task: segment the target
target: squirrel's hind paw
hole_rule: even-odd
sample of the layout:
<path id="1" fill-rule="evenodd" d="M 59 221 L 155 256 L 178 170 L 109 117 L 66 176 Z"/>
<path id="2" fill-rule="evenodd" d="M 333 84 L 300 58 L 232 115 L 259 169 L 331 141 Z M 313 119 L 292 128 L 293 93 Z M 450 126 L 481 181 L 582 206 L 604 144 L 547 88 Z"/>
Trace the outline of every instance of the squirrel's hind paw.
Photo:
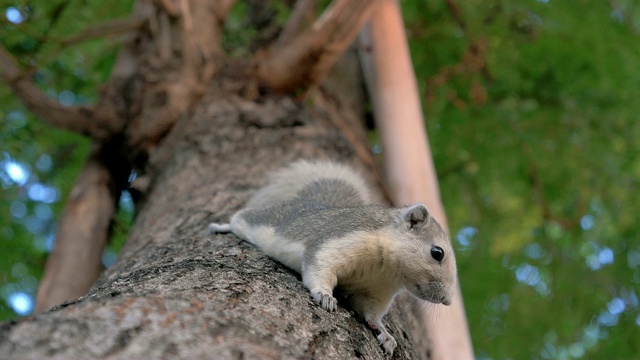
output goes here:
<path id="1" fill-rule="evenodd" d="M 373 317 L 366 321 L 371 329 L 380 331 L 380 333 L 377 337 L 378 342 L 383 348 L 385 352 L 390 356 L 392 356 L 394 351 L 397 346 L 397 342 L 382 323 L 381 318 Z"/>
<path id="2" fill-rule="evenodd" d="M 384 348 L 385 352 L 386 353 L 390 355 L 388 356 L 392 356 L 394 351 L 397 346 L 397 342 L 396 341 L 390 334 L 386 333 L 381 333 L 377 336 L 377 340 L 378 340 L 380 345 Z"/>

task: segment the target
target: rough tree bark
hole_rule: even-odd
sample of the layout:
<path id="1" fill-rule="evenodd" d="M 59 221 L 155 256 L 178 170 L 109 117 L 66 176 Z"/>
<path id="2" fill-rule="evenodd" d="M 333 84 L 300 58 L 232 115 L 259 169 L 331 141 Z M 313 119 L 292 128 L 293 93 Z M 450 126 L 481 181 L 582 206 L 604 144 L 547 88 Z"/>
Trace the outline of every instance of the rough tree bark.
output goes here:
<path id="1" fill-rule="evenodd" d="M 265 173 L 298 158 L 333 158 L 360 164 L 352 143 L 346 140 L 331 114 L 340 114 L 340 120 L 356 133 L 362 134 L 358 110 L 357 85 L 323 86 L 313 95 L 322 100 L 322 106 L 304 105 L 286 96 L 258 92 L 258 87 L 248 81 L 242 69 L 231 66 L 222 71 L 202 102 L 178 123 L 167 139 L 151 154 L 149 163 L 154 180 L 118 262 L 104 273 L 99 282 L 86 296 L 30 319 L 3 324 L 0 334 L 0 352 L 11 358 L 36 358 L 50 356 L 61 358 L 134 358 L 138 357 L 205 358 L 214 354 L 223 358 L 253 358 L 310 357 L 319 358 L 384 357 L 374 335 L 349 309 L 341 306 L 337 313 L 329 313 L 314 305 L 297 275 L 232 235 L 202 236 L 208 222 L 226 220 L 263 180 Z M 399 343 L 395 358 L 422 358 L 426 353 L 423 329 L 410 301 L 395 305 L 386 322 Z"/>
<path id="2" fill-rule="evenodd" d="M 285 74 L 275 83 L 260 66 L 255 73 L 249 62 L 227 59 L 222 62 L 218 47 L 220 22 L 232 1 L 220 2 L 215 9 L 206 1 L 159 1 L 139 3 L 134 16 L 146 19 L 142 30 L 122 52 L 99 102 L 91 108 L 61 110 L 62 127 L 77 128 L 105 144 L 118 139 L 121 151 L 131 153 L 122 168 L 144 166 L 148 187 L 142 189 L 136 220 L 118 262 L 106 271 L 87 295 L 30 318 L 0 325 L 0 355 L 9 358 L 261 358 L 384 358 L 373 332 L 344 305 L 335 313 L 327 313 L 312 302 L 298 275 L 231 235 L 204 236 L 207 223 L 227 220 L 262 182 L 266 173 L 299 158 L 331 158 L 351 162 L 375 182 L 362 125 L 362 97 L 357 60 L 345 58 L 333 70 L 333 75 L 298 98 L 272 90 L 291 90 L 298 85 Z M 287 61 L 303 69 L 294 73 L 313 82 L 323 78 L 338 49 L 317 47 L 317 40 L 335 38 L 332 32 L 348 21 L 358 27 L 363 20 L 346 17 L 330 22 L 332 9 L 343 9 L 349 1 L 339 0 L 309 30 L 293 31 L 274 48 L 287 41 L 308 47 L 318 61 L 308 68 L 295 52 Z M 419 305 L 404 296 L 393 307 L 385 321 L 398 343 L 394 358 L 428 358 L 429 347 Z M 52 106 L 21 78 L 5 68 L 0 75 L 26 97 L 36 94 L 33 108 Z M 271 59 L 268 51 L 258 56 L 256 61 Z M 11 64 L 7 55 L 0 53 L 1 62 Z M 371 9 L 356 7 L 364 17 Z M 65 111 L 83 116 L 64 118 Z M 194 28 L 195 21 L 208 25 Z"/>

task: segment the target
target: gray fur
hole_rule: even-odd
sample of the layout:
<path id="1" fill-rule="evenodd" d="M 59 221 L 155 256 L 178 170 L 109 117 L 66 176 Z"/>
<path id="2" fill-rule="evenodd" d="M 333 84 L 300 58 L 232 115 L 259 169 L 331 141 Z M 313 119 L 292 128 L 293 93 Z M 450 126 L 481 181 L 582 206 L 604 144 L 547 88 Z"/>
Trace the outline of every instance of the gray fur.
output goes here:
<path id="1" fill-rule="evenodd" d="M 288 222 L 282 224 L 276 231 L 286 238 L 304 242 L 306 249 L 304 260 L 308 263 L 314 263 L 318 250 L 323 246 L 340 241 L 345 235 L 358 231 L 366 231 L 371 232 L 394 223 L 393 218 L 388 210 L 376 205 L 362 205 L 357 207 L 339 208 L 328 209 L 304 216 L 293 218 Z"/>
<path id="2" fill-rule="evenodd" d="M 277 202 L 288 200 L 299 194 L 301 189 L 318 180 L 325 179 L 339 180 L 350 185 L 357 192 L 358 201 L 365 203 L 371 202 L 371 193 L 366 183 L 359 175 L 349 168 L 343 165 L 328 161 L 298 161 L 291 164 L 286 168 L 273 173 L 268 176 L 267 184 L 253 195 L 246 205 L 246 208 L 262 208 L 272 205 Z"/>
<path id="3" fill-rule="evenodd" d="M 336 310 L 337 302 L 332 295 L 333 289 L 338 285 L 349 295 L 352 307 L 363 316 L 372 329 L 380 330 L 378 340 L 388 353 L 392 353 L 397 344 L 381 322 L 397 292 L 406 289 L 418 298 L 437 303 L 450 304 L 456 280 L 455 259 L 451 245 L 445 233 L 423 204 L 419 204 L 399 209 L 388 209 L 371 203 L 370 191 L 361 177 L 346 166 L 329 162 L 312 162 L 300 161 L 268 177 L 270 181 L 250 199 L 246 208 L 235 214 L 229 224 L 209 224 L 210 233 L 230 231 L 255 245 L 267 254 L 302 274 L 304 284 L 310 291 L 314 301 L 328 311 Z M 444 257 L 438 261 L 430 254 L 433 246 L 441 247 Z"/>

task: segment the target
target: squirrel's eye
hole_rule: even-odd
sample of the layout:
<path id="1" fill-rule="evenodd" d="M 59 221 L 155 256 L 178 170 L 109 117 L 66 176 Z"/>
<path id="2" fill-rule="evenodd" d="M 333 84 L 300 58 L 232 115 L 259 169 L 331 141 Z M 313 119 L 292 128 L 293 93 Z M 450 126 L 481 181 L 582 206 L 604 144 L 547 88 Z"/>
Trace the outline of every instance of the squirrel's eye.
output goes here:
<path id="1" fill-rule="evenodd" d="M 444 255 L 444 251 L 441 247 L 437 246 L 433 246 L 431 249 L 431 255 L 435 260 L 440 261 L 443 259 Z"/>

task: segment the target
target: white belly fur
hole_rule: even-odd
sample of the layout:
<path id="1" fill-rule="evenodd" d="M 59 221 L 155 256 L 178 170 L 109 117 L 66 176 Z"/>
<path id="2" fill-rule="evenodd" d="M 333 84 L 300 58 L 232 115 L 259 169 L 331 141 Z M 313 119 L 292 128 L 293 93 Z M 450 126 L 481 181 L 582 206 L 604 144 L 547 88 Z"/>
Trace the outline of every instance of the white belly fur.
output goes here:
<path id="1" fill-rule="evenodd" d="M 272 226 L 265 225 L 251 226 L 241 216 L 234 216 L 231 220 L 231 228 L 234 234 L 253 244 L 266 254 L 299 273 L 302 271 L 302 260 L 305 248 L 303 244 L 299 242 L 294 242 L 276 235 L 275 230 Z"/>

